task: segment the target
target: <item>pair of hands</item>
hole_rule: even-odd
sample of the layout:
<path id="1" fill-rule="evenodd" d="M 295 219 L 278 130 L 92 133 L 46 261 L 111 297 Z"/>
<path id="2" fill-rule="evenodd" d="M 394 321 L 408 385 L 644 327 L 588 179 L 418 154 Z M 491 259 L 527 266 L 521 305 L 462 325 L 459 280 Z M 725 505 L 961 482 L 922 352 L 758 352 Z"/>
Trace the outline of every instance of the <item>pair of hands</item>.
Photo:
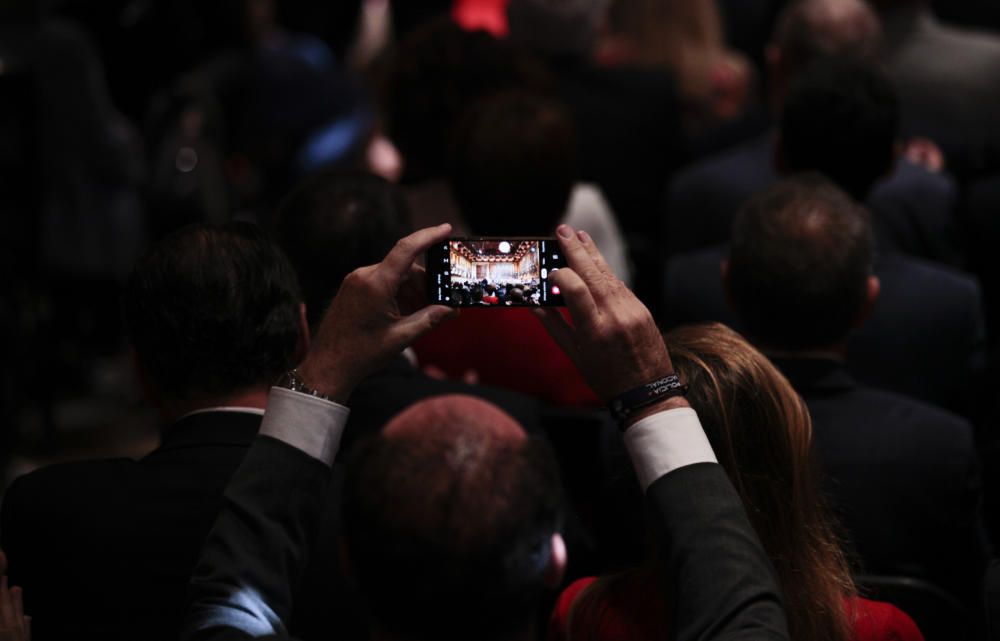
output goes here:
<path id="1" fill-rule="evenodd" d="M 387 364 L 390 359 L 442 321 L 459 313 L 455 308 L 439 305 L 426 306 L 424 270 L 415 263 L 429 247 L 448 238 L 452 227 L 447 224 L 421 230 L 400 240 L 380 264 L 358 269 L 347 277 L 325 315 L 308 354 L 298 370 L 306 384 L 343 404 L 360 381 Z M 541 308 L 534 310 L 554 339 L 571 358 L 593 389 L 604 401 L 673 371 L 664 341 L 648 309 L 614 275 L 588 234 L 561 224 L 556 234 L 568 266 L 554 273 L 551 279 L 561 290 L 573 320 L 570 325 L 557 310 Z"/>
<path id="2" fill-rule="evenodd" d="M 31 641 L 31 618 L 24 615 L 22 590 L 18 587 L 8 588 L 7 569 L 7 559 L 0 549 L 0 641 Z"/>

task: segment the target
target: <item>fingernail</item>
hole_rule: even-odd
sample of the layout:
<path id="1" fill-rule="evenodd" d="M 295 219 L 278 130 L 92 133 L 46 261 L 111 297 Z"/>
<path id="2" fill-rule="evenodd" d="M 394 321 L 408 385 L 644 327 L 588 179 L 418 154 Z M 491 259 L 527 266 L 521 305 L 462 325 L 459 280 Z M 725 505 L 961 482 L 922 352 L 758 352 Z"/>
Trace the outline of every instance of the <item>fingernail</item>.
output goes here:
<path id="1" fill-rule="evenodd" d="M 580 230 L 577 232 L 577 236 L 581 242 L 581 243 L 586 244 L 590 243 L 591 239 L 589 235 L 586 231 Z"/>
<path id="2" fill-rule="evenodd" d="M 556 231 L 558 236 L 564 239 L 568 239 L 572 238 L 573 234 L 573 230 L 567 225 L 563 224 L 558 227 Z"/>

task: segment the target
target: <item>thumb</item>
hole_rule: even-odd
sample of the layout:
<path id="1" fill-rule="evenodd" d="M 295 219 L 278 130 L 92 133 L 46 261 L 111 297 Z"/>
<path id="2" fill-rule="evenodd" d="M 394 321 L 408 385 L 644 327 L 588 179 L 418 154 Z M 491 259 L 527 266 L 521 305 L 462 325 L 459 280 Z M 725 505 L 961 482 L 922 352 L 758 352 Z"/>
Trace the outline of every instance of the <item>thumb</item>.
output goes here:
<path id="1" fill-rule="evenodd" d="M 432 305 L 423 308 L 398 321 L 392 331 L 393 339 L 404 347 L 408 346 L 423 335 L 431 330 L 445 320 L 457 316 L 459 309 L 440 305 Z"/>

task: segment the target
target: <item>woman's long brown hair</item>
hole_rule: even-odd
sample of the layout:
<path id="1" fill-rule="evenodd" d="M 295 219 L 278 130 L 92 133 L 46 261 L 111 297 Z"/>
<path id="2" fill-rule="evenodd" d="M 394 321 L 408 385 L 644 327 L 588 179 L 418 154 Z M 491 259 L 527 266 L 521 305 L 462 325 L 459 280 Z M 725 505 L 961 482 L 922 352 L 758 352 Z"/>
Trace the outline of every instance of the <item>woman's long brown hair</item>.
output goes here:
<path id="1" fill-rule="evenodd" d="M 740 495 L 751 522 L 775 568 L 784 593 L 790 636 L 794 641 L 848 641 L 852 636 L 852 615 L 845 599 L 857 593 L 818 484 L 817 469 L 813 462 L 812 423 L 805 404 L 781 373 L 760 353 L 735 332 L 719 323 L 678 328 L 665 337 L 675 371 L 689 387 L 687 399 L 697 412 L 718 459 Z M 596 638 L 605 600 L 642 582 L 644 589 L 659 589 L 647 567 L 597 581 L 581 594 L 571 610 L 571 640 Z"/>

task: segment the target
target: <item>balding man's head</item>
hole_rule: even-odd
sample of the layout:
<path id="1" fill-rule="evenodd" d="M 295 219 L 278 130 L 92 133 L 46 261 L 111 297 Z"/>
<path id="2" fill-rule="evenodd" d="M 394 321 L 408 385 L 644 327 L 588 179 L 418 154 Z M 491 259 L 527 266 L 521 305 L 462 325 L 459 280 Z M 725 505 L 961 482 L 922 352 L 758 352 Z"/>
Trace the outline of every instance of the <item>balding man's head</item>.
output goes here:
<path id="1" fill-rule="evenodd" d="M 787 179 L 751 200 L 739 213 L 734 224 L 726 278 L 731 299 L 749 335 L 765 347 L 790 351 L 824 349 L 837 345 L 844 339 L 877 295 L 877 281 L 872 278 L 873 242 L 868 213 L 828 180 L 817 174 L 805 174 Z"/>
<path id="2" fill-rule="evenodd" d="M 551 577 L 554 557 L 564 556 L 562 550 L 553 550 L 553 536 L 561 527 L 562 499 L 556 463 L 546 445 L 528 436 L 514 419 L 495 406 L 470 396 L 445 396 L 419 402 L 392 419 L 377 437 L 360 446 L 350 464 L 345 489 L 345 530 L 351 563 L 380 628 L 405 638 L 499 638 L 532 625 L 540 592 Z"/>
<path id="3" fill-rule="evenodd" d="M 878 17 L 864 0 L 800 0 L 789 4 L 779 16 L 768 52 L 771 80 L 777 91 L 783 95 L 786 86 L 800 71 L 816 60 L 830 56 L 851 56 L 861 60 L 870 61 L 876 58 L 881 43 L 881 29 Z"/>

